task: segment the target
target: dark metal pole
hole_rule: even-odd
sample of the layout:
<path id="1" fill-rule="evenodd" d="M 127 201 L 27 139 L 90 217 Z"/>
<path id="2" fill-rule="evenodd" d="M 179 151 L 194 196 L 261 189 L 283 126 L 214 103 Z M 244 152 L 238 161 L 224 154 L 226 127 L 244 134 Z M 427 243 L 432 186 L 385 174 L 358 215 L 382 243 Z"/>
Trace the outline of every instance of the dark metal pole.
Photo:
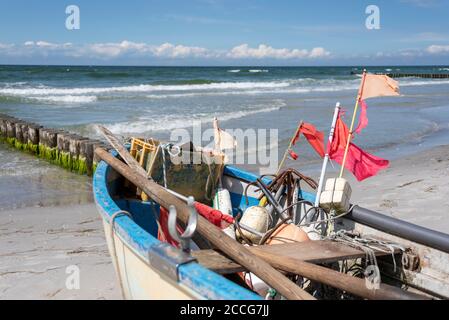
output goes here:
<path id="1" fill-rule="evenodd" d="M 386 215 L 370 210 L 357 206 L 355 206 L 352 211 L 346 217 L 354 221 L 384 232 L 430 247 L 444 252 L 449 254 L 449 235 L 444 233 L 425 228 L 414 224 L 390 217 Z"/>

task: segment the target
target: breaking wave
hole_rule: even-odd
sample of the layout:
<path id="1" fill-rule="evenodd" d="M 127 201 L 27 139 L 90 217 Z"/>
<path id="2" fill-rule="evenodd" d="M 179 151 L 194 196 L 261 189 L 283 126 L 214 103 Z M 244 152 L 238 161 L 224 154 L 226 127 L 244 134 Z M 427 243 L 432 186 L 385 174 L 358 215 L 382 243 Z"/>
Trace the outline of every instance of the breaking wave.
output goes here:
<path id="1" fill-rule="evenodd" d="M 99 100 L 124 98 L 131 99 L 135 97 L 141 99 L 161 99 L 206 96 L 215 96 L 283 94 L 304 94 L 318 92 L 335 92 L 359 89 L 360 82 L 359 78 L 343 79 L 327 79 L 297 78 L 295 79 L 286 79 L 282 81 L 238 82 L 223 82 L 205 83 L 207 80 L 180 80 L 180 84 L 144 84 L 125 86 L 63 88 L 39 85 L 31 86 L 26 83 L 3 83 L 0 87 L 0 103 L 13 103 L 21 100 L 34 101 L 53 104 L 59 103 L 66 104 L 84 104 L 93 103 Z M 400 87 L 439 85 L 449 85 L 449 80 L 406 78 L 399 81 Z"/>
<path id="2" fill-rule="evenodd" d="M 449 84 L 449 80 L 429 80 L 425 81 L 409 80 L 404 80 L 406 81 L 401 81 L 399 82 L 399 86 L 417 86 L 436 85 Z"/>
<path id="3" fill-rule="evenodd" d="M 63 95 L 61 96 L 57 96 L 35 97 L 30 97 L 29 99 L 43 102 L 54 103 L 75 104 L 92 103 L 97 101 L 97 97 L 95 96 L 85 96 L 67 95 Z"/>
<path id="4" fill-rule="evenodd" d="M 253 73 L 268 73 L 269 71 L 270 70 L 262 69 L 252 69 L 248 70 L 248 72 Z"/>
<path id="5" fill-rule="evenodd" d="M 107 124 L 108 129 L 117 134 L 133 134 L 160 131 L 166 131 L 181 128 L 188 128 L 197 123 L 202 123 L 204 124 L 212 122 L 215 114 L 211 114 L 199 113 L 191 117 L 191 121 L 186 121 L 185 116 L 181 115 L 176 117 L 172 115 L 164 115 L 157 118 L 158 119 L 153 118 L 141 119 L 137 121 L 116 123 L 114 124 Z M 280 103 L 279 105 L 272 107 L 267 107 L 259 109 L 253 109 L 242 111 L 224 113 L 219 115 L 217 115 L 221 121 L 226 121 L 241 118 L 260 113 L 266 113 L 280 110 L 286 104 Z"/>
<path id="6" fill-rule="evenodd" d="M 4 88 L 0 89 L 0 94 L 6 95 L 23 96 L 64 95 L 74 95 L 97 94 L 120 92 L 141 92 L 164 91 L 179 91 L 202 90 L 216 90 L 237 89 L 241 90 L 257 88 L 278 88 L 287 87 L 291 84 L 287 82 L 223 82 L 219 83 L 202 84 L 180 85 L 147 85 L 143 84 L 131 86 L 109 87 L 66 88 L 45 87 L 19 88 Z"/>
<path id="7" fill-rule="evenodd" d="M 239 90 L 224 90 L 206 91 L 186 92 L 182 93 L 172 92 L 160 93 L 156 92 L 152 94 L 145 95 L 146 98 L 151 99 L 184 98 L 204 96 L 222 96 L 245 95 L 284 94 L 304 94 L 316 92 L 320 92 L 327 93 L 354 90 L 358 90 L 360 83 L 359 79 L 353 80 L 316 80 L 308 78 L 303 79 L 297 79 L 289 81 L 289 85 L 271 85 L 256 87 L 249 86 L 244 90 L 242 86 Z M 400 86 L 404 87 L 413 86 L 417 86 L 440 85 L 449 84 L 449 80 L 424 80 L 408 79 L 400 81 Z M 269 82 L 263 82 L 267 84 Z"/>

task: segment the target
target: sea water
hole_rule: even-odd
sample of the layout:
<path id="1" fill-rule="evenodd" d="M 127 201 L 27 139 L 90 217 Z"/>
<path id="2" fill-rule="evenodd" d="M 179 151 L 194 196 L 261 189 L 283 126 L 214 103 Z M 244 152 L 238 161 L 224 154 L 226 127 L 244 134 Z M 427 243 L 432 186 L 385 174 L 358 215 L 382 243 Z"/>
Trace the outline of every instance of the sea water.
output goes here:
<path id="1" fill-rule="evenodd" d="M 273 152 L 278 151 L 281 156 L 298 124 L 302 120 L 314 124 L 327 135 L 336 102 L 341 102 L 349 124 L 361 78 L 362 67 L 142 67 L 70 66 L 0 66 L 0 112 L 48 126 L 61 128 L 92 137 L 98 136 L 94 124 L 104 124 L 115 133 L 125 136 L 153 137 L 166 140 L 174 129 L 181 128 L 191 129 L 193 124 L 201 122 L 203 129 L 211 127 L 213 118 L 217 116 L 223 129 L 278 129 L 279 142 L 270 146 Z M 449 79 L 399 78 L 402 96 L 368 99 L 369 126 L 354 140 L 359 146 L 387 158 L 392 158 L 437 144 L 447 144 L 449 140 Z M 368 72 L 421 73 L 449 73 L 448 68 L 443 66 L 419 67 L 408 67 L 385 66 L 368 68 Z M 287 163 L 308 170 L 312 167 L 319 167 L 319 157 L 302 141 L 294 148 L 300 159 L 294 163 Z M 256 146 L 248 146 L 248 152 L 254 152 Z"/>

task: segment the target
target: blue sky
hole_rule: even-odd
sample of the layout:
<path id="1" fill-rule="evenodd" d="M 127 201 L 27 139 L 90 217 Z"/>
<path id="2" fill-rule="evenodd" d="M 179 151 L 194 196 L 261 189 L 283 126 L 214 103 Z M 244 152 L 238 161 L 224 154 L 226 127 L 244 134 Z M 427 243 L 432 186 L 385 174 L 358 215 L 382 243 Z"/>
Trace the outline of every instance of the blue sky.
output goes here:
<path id="1" fill-rule="evenodd" d="M 48 0 L 44 1 L 0 0 L 0 64 L 54 64 L 159 65 L 342 65 L 363 64 L 367 65 L 386 64 L 449 64 L 449 0 L 342 0 L 338 1 L 324 0 L 280 0 L 276 1 L 260 0 L 150 0 L 122 1 L 82 0 L 74 1 Z M 369 30 L 365 27 L 366 7 L 373 4 L 380 8 L 380 30 Z M 68 5 L 77 5 L 80 9 L 80 30 L 66 30 L 65 23 L 67 16 L 65 10 Z"/>

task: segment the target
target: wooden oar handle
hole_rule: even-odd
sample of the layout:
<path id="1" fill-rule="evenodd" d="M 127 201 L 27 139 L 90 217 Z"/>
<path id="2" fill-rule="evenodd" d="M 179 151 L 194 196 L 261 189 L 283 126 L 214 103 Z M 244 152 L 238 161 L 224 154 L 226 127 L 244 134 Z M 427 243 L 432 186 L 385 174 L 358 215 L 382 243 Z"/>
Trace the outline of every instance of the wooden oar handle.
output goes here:
<path id="1" fill-rule="evenodd" d="M 200 215 L 198 221 L 197 231 L 215 246 L 234 260 L 239 263 L 264 281 L 271 287 L 278 291 L 281 295 L 288 299 L 305 300 L 315 300 L 312 296 L 300 288 L 266 262 L 255 255 L 242 245 L 229 237 L 221 230 L 213 225 Z M 99 157 L 132 183 L 144 191 L 152 199 L 163 207 L 168 209 L 172 204 L 176 208 L 179 219 L 185 223 L 188 223 L 189 213 L 187 205 L 153 181 L 149 180 L 137 171 L 116 158 L 102 148 L 98 148 L 94 151 Z M 133 161 L 128 158 L 128 161 Z"/>

